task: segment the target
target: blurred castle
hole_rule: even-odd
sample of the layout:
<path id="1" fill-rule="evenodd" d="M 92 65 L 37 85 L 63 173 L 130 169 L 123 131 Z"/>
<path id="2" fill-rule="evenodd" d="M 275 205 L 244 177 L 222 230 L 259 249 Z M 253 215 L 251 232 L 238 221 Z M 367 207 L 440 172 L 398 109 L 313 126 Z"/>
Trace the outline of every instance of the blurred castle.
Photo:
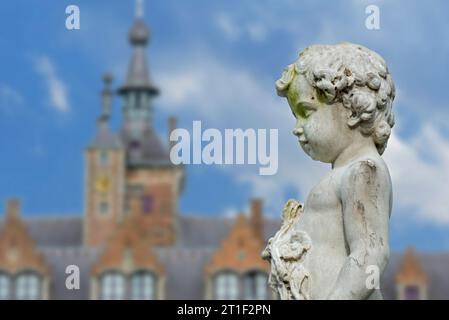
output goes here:
<path id="1" fill-rule="evenodd" d="M 184 171 L 182 166 L 175 166 L 170 162 L 167 145 L 159 140 L 152 125 L 153 99 L 159 92 L 150 79 L 145 56 L 145 48 L 149 39 L 149 32 L 141 17 L 137 17 L 128 37 L 134 51 L 129 66 L 126 82 L 117 90 L 124 103 L 122 127 L 117 135 L 108 126 L 113 93 L 110 87 L 112 79 L 109 75 L 104 77 L 105 87 L 102 93 L 102 111 L 98 121 L 97 134 L 85 151 L 85 216 L 50 218 L 21 218 L 19 200 L 9 200 L 6 213 L 0 223 L 0 299 L 270 299 L 274 297 L 267 285 L 268 263 L 259 258 L 266 239 L 278 229 L 279 221 L 264 218 L 261 199 L 251 200 L 250 213 L 233 218 L 182 216 L 178 210 L 178 198 L 183 188 Z M 449 265 L 449 254 L 427 254 L 419 256 L 410 249 L 402 258 L 393 254 L 381 285 L 385 299 L 436 299 L 449 297 L 449 279 L 443 267 Z M 70 264 L 80 268 L 80 287 L 77 291 L 66 288 L 66 268 Z M 170 131 L 176 127 L 176 120 L 172 117 L 169 121 Z"/>

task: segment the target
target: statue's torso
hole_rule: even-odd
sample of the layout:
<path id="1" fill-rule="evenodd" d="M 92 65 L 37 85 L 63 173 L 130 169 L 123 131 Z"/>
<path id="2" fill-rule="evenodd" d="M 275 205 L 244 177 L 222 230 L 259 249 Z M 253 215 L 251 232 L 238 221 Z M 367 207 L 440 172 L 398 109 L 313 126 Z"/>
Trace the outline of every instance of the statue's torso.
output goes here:
<path id="1" fill-rule="evenodd" d="M 297 230 L 302 230 L 308 233 L 312 240 L 312 248 L 308 254 L 304 264 L 311 274 L 311 294 L 314 299 L 324 299 L 331 289 L 348 254 L 344 233 L 343 222 L 342 207 L 338 192 L 338 186 L 342 173 L 342 169 L 336 169 L 328 173 L 311 191 L 305 203 L 304 212 L 299 219 L 297 226 Z"/>
<path id="2" fill-rule="evenodd" d="M 340 271 L 350 253 L 344 230 L 342 202 L 340 196 L 340 187 L 342 178 L 348 168 L 351 164 L 332 170 L 325 176 L 321 180 L 311 191 L 306 200 L 303 213 L 299 218 L 296 229 L 304 231 L 309 235 L 312 241 L 312 246 L 305 259 L 304 265 L 311 275 L 311 293 L 312 299 L 324 299 L 328 296 L 336 281 Z M 384 180 L 388 182 L 389 189 L 382 191 L 386 193 L 383 197 L 391 196 L 391 184 L 386 166 L 379 157 L 370 157 L 371 161 L 375 162 Z M 381 298 L 380 293 L 376 290 L 370 298 L 371 299 Z M 390 207 L 383 209 L 391 211 L 391 201 Z"/>

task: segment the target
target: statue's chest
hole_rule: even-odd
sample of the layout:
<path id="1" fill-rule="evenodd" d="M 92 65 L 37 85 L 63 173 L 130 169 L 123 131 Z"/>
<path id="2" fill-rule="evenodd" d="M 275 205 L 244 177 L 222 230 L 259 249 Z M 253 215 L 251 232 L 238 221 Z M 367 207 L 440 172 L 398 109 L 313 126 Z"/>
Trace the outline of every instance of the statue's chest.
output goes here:
<path id="1" fill-rule="evenodd" d="M 313 187 L 308 196 L 305 205 L 305 212 L 311 211 L 315 214 L 319 214 L 321 213 L 326 214 L 333 213 L 333 212 L 337 213 L 341 212 L 341 203 L 337 192 L 338 188 L 338 181 L 339 177 L 338 172 L 332 172 L 326 176 L 314 187 Z"/>
<path id="2" fill-rule="evenodd" d="M 306 231 L 311 238 L 315 252 L 317 252 L 317 248 L 326 248 L 329 244 L 334 244 L 342 239 L 343 233 L 343 217 L 341 201 L 338 195 L 338 178 L 340 177 L 332 172 L 323 178 L 310 192 L 307 198 L 303 214 L 298 220 L 297 229 Z"/>

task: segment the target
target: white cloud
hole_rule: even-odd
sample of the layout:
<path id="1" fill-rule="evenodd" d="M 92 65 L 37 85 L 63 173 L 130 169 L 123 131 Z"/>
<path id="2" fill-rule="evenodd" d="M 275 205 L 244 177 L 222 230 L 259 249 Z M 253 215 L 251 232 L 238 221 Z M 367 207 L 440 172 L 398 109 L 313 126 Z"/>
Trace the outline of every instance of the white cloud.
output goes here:
<path id="1" fill-rule="evenodd" d="M 23 104 L 24 100 L 24 99 L 21 93 L 7 84 L 3 83 L 0 83 L 0 110 L 11 110 L 12 107 Z"/>
<path id="2" fill-rule="evenodd" d="M 449 176 L 449 142 L 443 138 L 441 134 L 428 122 L 416 134 L 413 138 L 407 141 L 394 134 L 392 136 L 385 154 L 385 158 L 390 168 L 393 182 L 395 207 L 400 208 L 409 215 L 424 221 L 433 222 L 437 224 L 449 224 L 449 198 L 447 195 Z"/>
<path id="3" fill-rule="evenodd" d="M 188 111 L 193 119 L 202 119 L 204 126 L 223 128 L 279 128 L 279 172 L 273 176 L 258 176 L 255 166 L 223 166 L 224 170 L 234 177 L 236 182 L 249 184 L 253 196 L 264 197 L 268 212 L 278 217 L 285 199 L 287 190 L 295 190 L 300 201 L 305 201 L 305 197 L 313 185 L 329 170 L 331 166 L 313 161 L 302 152 L 296 140 L 291 134 L 294 122 L 285 100 L 275 96 L 274 84 L 257 75 L 240 68 L 227 65 L 210 58 L 201 57 L 184 64 L 184 69 L 170 70 L 169 66 L 161 67 L 164 71 L 156 75 L 165 95 L 161 98 L 164 109 L 170 108 L 172 112 Z M 449 198 L 446 193 L 449 179 L 449 142 L 434 128 L 429 124 L 417 129 L 415 137 L 407 140 L 394 133 L 391 138 L 385 156 L 391 172 L 394 188 L 394 211 L 399 211 L 434 224 L 449 224 Z"/>
<path id="4" fill-rule="evenodd" d="M 260 42 L 264 41 L 267 36 L 267 30 L 264 26 L 263 24 L 257 23 L 251 23 L 247 25 L 247 27 L 248 33 L 251 39 L 252 39 L 256 42 Z"/>
<path id="5" fill-rule="evenodd" d="M 65 84 L 56 73 L 56 69 L 53 63 L 48 56 L 42 56 L 35 59 L 35 68 L 38 73 L 42 76 L 46 84 L 48 91 L 50 105 L 58 111 L 66 113 L 65 112 L 69 111 L 70 107 L 68 99 L 67 88 Z"/>
<path id="6" fill-rule="evenodd" d="M 24 101 L 24 99 L 21 93 L 7 84 L 5 83 L 0 83 L 0 111 L 3 111 L 8 113 L 12 111 L 15 107 L 22 105 Z"/>
<path id="7" fill-rule="evenodd" d="M 2 83 L 0 83 L 0 96 L 1 98 L 13 103 L 19 103 L 17 104 L 23 103 L 23 98 L 21 94 L 15 89 L 6 84 Z"/>
<path id="8" fill-rule="evenodd" d="M 237 40 L 244 36 L 248 37 L 250 39 L 255 42 L 261 42 L 265 40 L 268 34 L 268 31 L 265 25 L 261 22 L 256 20 L 247 22 L 245 18 L 245 22 L 240 21 L 241 19 L 236 18 L 226 14 L 221 13 L 215 17 L 215 23 L 220 31 L 230 40 L 233 41 Z"/>
<path id="9" fill-rule="evenodd" d="M 240 34 L 240 31 L 235 24 L 235 22 L 231 20 L 232 19 L 228 16 L 223 14 L 221 14 L 216 17 L 215 22 L 217 26 L 222 32 L 223 34 L 231 40 L 235 40 L 239 38 Z"/>

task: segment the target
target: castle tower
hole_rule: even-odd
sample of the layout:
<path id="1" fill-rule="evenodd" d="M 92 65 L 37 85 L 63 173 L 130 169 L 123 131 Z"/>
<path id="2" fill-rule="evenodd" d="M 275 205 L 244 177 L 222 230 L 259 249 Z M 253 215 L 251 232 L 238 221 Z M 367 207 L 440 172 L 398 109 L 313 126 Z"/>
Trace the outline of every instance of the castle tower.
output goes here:
<path id="1" fill-rule="evenodd" d="M 139 3 L 135 21 L 129 33 L 129 40 L 133 50 L 133 55 L 128 67 L 127 76 L 124 84 L 119 88 L 118 92 L 123 99 L 123 121 L 120 135 L 124 148 L 126 160 L 125 213 L 129 214 L 131 210 L 130 202 L 135 201 L 140 202 L 139 218 L 140 222 L 153 244 L 158 245 L 170 245 L 175 242 L 177 210 L 177 201 L 181 188 L 183 176 L 182 168 L 171 163 L 167 146 L 161 143 L 153 127 L 153 100 L 158 94 L 158 90 L 151 80 L 146 60 L 146 47 L 149 41 L 150 33 L 143 20 L 143 9 Z"/>
<path id="2" fill-rule="evenodd" d="M 112 81 L 112 76 L 105 74 L 104 79 L 105 88 L 102 93 L 102 112 L 98 120 L 97 135 L 85 151 L 86 174 L 85 189 L 85 215 L 84 240 L 87 245 L 92 246 L 103 245 L 111 235 L 115 229 L 117 224 L 123 217 L 124 212 L 123 210 L 124 206 L 123 202 L 124 196 L 125 158 L 123 146 L 118 136 L 111 131 L 108 124 L 111 110 L 112 92 L 110 85 Z"/>

